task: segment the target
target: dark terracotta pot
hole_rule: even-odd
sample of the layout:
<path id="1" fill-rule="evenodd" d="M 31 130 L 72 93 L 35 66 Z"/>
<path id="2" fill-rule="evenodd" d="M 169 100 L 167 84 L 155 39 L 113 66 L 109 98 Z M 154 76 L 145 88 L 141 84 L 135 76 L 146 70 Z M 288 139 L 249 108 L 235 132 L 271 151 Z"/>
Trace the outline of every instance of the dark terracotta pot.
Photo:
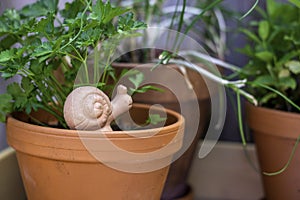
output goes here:
<path id="1" fill-rule="evenodd" d="M 167 123 L 161 130 L 156 128 L 143 130 L 106 132 L 105 134 L 95 134 L 95 132 L 70 130 L 37 126 L 24 122 L 26 119 L 18 119 L 13 117 L 9 117 L 7 123 L 7 136 L 8 142 L 12 147 L 16 149 L 18 161 L 26 191 L 28 200 L 80 200 L 84 199 L 93 200 L 105 199 L 148 200 L 158 200 L 161 195 L 169 167 L 166 163 L 170 163 L 173 155 L 176 152 L 181 148 L 183 135 L 184 121 L 180 115 L 173 111 L 167 109 Z M 129 168 L 132 167 L 145 168 L 163 164 L 161 168 L 156 169 L 152 171 L 147 171 L 139 173 L 121 171 L 110 167 L 109 163 L 114 163 L 121 164 Z M 130 111 L 133 119 L 142 120 L 147 119 L 149 106 L 135 104 Z M 119 154 L 119 147 L 126 152 L 143 153 L 154 152 L 163 148 L 165 149 L 158 154 L 154 154 L 148 157 L 143 154 L 143 159 L 139 160 L 132 160 L 128 157 Z M 93 146 L 93 151 L 102 153 L 101 162 L 92 155 L 88 150 L 85 141 L 96 142 L 97 146 Z M 43 121 L 50 121 L 54 119 L 42 113 Z M 112 143 L 118 147 L 113 149 L 108 145 Z M 158 113 L 162 110 L 156 110 Z"/>
<path id="2" fill-rule="evenodd" d="M 185 132 L 186 136 L 193 134 L 189 128 L 194 125 L 196 117 L 195 116 L 195 108 L 189 105 L 191 101 L 196 100 L 198 103 L 200 111 L 200 118 L 197 122 L 198 129 L 196 135 L 191 144 L 184 154 L 179 159 L 172 163 L 169 172 L 162 196 L 163 200 L 179 199 L 189 193 L 189 187 L 187 180 L 194 155 L 200 138 L 207 128 L 210 118 L 210 97 L 206 83 L 200 74 L 192 70 L 187 69 L 187 74 L 196 96 L 191 97 L 189 94 L 190 89 L 186 82 L 179 81 L 177 77 L 173 77 L 170 72 L 170 69 L 179 71 L 175 64 L 165 66 L 155 78 L 157 80 L 163 80 L 171 84 L 168 86 L 175 87 L 181 91 L 181 104 L 184 109 L 188 110 L 187 114 L 183 114 L 186 120 L 186 125 Z M 135 102 L 150 104 L 160 104 L 166 108 L 171 109 L 180 113 L 180 106 L 177 98 L 169 88 L 159 85 L 154 85 L 164 90 L 163 92 L 153 91 L 148 91 L 142 94 L 137 94 L 133 96 L 134 103 Z M 118 70 L 126 68 L 130 69 L 135 67 L 139 64 L 133 63 L 114 63 L 113 66 Z M 153 65 L 146 66 L 145 64 L 140 67 L 152 67 Z M 192 194 L 187 195 L 192 199 Z"/>
<path id="3" fill-rule="evenodd" d="M 260 166 L 262 172 L 275 172 L 282 168 L 287 162 L 297 139 L 300 133 L 300 115 L 298 114 L 285 112 L 276 110 L 253 106 L 249 104 L 246 105 L 247 117 L 247 121 L 253 132 Z M 283 172 L 281 174 L 272 176 L 262 175 L 265 194 L 267 200 L 300 200 L 300 147 L 297 147 L 297 149 L 293 159 L 288 168 Z"/>

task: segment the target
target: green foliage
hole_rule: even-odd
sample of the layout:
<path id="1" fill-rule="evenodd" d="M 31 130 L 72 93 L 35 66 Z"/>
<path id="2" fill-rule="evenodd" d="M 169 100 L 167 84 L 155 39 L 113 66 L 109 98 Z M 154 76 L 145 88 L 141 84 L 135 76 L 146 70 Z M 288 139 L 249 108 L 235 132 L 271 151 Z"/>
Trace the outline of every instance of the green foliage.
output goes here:
<path id="1" fill-rule="evenodd" d="M 129 81 L 135 86 L 132 88 L 130 88 L 130 94 L 133 95 L 135 93 L 144 93 L 149 90 L 153 90 L 163 92 L 163 90 L 159 88 L 152 85 L 147 85 L 141 86 L 144 79 L 144 74 L 138 71 L 134 70 L 132 70 L 136 72 L 130 76 L 128 77 Z"/>
<path id="2" fill-rule="evenodd" d="M 0 94 L 0 121 L 5 121 L 6 119 L 6 114 L 11 112 L 12 110 L 12 96 L 9 94 Z"/>
<path id="3" fill-rule="evenodd" d="M 241 77 L 253 82 L 253 84 L 248 88 L 253 95 L 259 100 L 260 105 L 289 111 L 293 111 L 292 107 L 288 104 L 280 96 L 265 88 L 260 87 L 262 84 L 275 89 L 284 95 L 288 97 L 297 104 L 300 104 L 300 47 L 300 22 L 299 18 L 300 14 L 300 8 L 296 6 L 297 1 L 290 1 L 295 3 L 295 5 L 290 3 L 280 3 L 274 0 L 266 0 L 266 10 L 259 8 L 256 9 L 262 18 L 258 21 L 251 22 L 252 26 L 251 29 L 246 28 L 241 30 L 248 38 L 251 44 L 246 46 L 242 50 L 249 58 L 249 62 L 240 72 Z"/>
<path id="4" fill-rule="evenodd" d="M 150 114 L 147 120 L 146 119 L 146 124 L 151 124 L 156 125 L 161 122 L 165 122 L 166 120 L 166 118 L 165 117 L 161 117 L 160 114 Z"/>
<path id="5" fill-rule="evenodd" d="M 110 3 L 104 3 L 101 1 L 97 1 L 95 5 L 92 8 L 92 12 L 89 17 L 91 19 L 99 21 L 105 24 L 109 23 L 114 17 L 121 15 L 129 11 L 129 9 L 127 9 L 120 7 L 112 7 Z"/>
<path id="6" fill-rule="evenodd" d="M 289 2 L 293 3 L 295 5 L 300 8 L 300 1 L 298 0 L 289 0 Z"/>
<path id="7" fill-rule="evenodd" d="M 133 11 L 137 16 L 148 24 L 152 24 L 153 26 L 171 29 L 184 34 L 188 34 L 202 44 L 209 53 L 223 59 L 225 51 L 225 40 L 222 26 L 223 26 L 222 15 L 219 10 L 222 6 L 221 5 L 222 0 L 203 0 L 195 1 L 193 5 L 190 5 L 189 1 L 185 0 L 178 0 L 167 2 L 164 0 L 149 1 L 139 0 L 133 0 L 125 2 L 131 6 Z M 121 62 L 148 62 L 158 57 L 158 54 L 153 51 L 153 49 L 144 49 L 139 51 L 131 52 L 121 58 Z M 182 44 L 183 38 L 178 35 L 175 40 L 167 40 L 168 43 L 173 45 L 174 52 L 177 51 Z M 149 36 L 145 32 L 143 41 L 147 41 Z M 122 5 L 125 1 L 119 0 L 115 4 Z M 136 43 L 132 41 L 131 45 L 133 50 Z M 163 63 L 167 63 L 168 59 L 166 56 Z M 199 13 L 194 14 L 195 9 L 197 9 Z M 219 14 L 220 15 L 215 14 L 217 9 Z M 172 54 L 168 54 L 168 58 L 172 56 Z"/>
<path id="8" fill-rule="evenodd" d="M 0 121 L 5 121 L 5 115 L 13 111 L 24 111 L 27 113 L 38 108 L 44 109 L 57 117 L 61 125 L 66 126 L 63 117 L 63 105 L 66 97 L 73 88 L 75 77 L 79 68 L 83 65 L 87 67 L 86 62 L 91 50 L 96 48 L 107 39 L 112 38 L 121 38 L 123 35 L 130 36 L 134 30 L 146 28 L 145 24 L 135 20 L 133 15 L 128 8 L 120 7 L 113 7 L 108 0 L 105 4 L 102 0 L 97 0 L 94 4 L 90 1 L 86 0 L 76 0 L 65 4 L 64 10 L 58 7 L 58 0 L 39 0 L 36 2 L 24 7 L 20 10 L 10 9 L 5 11 L 0 17 L 0 76 L 6 80 L 16 75 L 20 75 L 22 79 L 21 83 L 12 83 L 7 88 L 7 93 L 0 96 L 1 103 L 0 108 Z M 108 70 L 103 76 L 113 76 L 108 66 L 104 66 L 104 70 Z M 105 87 L 108 77 L 103 77 L 103 82 L 99 83 L 99 87 Z M 63 74 L 62 80 L 59 80 L 57 73 Z"/>
<path id="9" fill-rule="evenodd" d="M 128 27 L 131 30 L 135 30 L 142 29 L 146 28 L 146 24 L 142 23 L 144 22 L 134 20 L 134 16 L 133 13 L 129 13 L 128 15 L 124 16 L 120 16 L 119 18 L 118 27 L 118 31 L 120 32 L 129 31 Z"/>

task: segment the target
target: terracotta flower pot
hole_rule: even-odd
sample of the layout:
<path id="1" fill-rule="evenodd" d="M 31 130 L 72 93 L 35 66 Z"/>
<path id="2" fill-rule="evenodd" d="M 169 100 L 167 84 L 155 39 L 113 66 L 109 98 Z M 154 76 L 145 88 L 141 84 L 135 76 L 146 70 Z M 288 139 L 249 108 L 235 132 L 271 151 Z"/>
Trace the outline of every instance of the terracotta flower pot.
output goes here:
<path id="1" fill-rule="evenodd" d="M 171 162 L 172 155 L 179 150 L 182 144 L 184 121 L 181 115 L 167 109 L 167 121 L 165 126 L 160 129 L 156 128 L 143 130 L 106 132 L 105 134 L 95 134 L 95 132 L 69 130 L 45 127 L 29 124 L 20 119 L 9 117 L 7 123 L 7 136 L 8 142 L 17 152 L 17 156 L 27 195 L 29 200 L 57 200 L 61 199 L 68 200 L 80 200 L 84 199 L 93 200 L 105 199 L 110 200 L 126 199 L 131 200 L 137 199 L 150 200 L 156 200 L 160 199 L 161 194 L 169 168 L 167 164 Z M 135 104 L 130 112 L 134 120 L 143 120 L 147 118 L 149 106 Z M 120 149 L 126 152 L 143 154 L 140 160 L 130 160 L 130 155 L 127 157 L 119 153 Z M 130 170 L 133 168 L 144 170 L 145 169 L 144 173 L 127 172 L 126 169 Z M 93 143 L 92 149 L 86 146 L 86 140 Z M 41 117 L 46 121 L 51 121 L 51 117 L 44 115 Z M 101 163 L 94 153 L 102 154 Z M 115 166 L 123 166 L 122 171 L 118 170 Z M 154 170 L 148 170 L 158 166 L 162 167 Z M 117 148 L 111 148 L 112 143 Z M 158 113 L 162 110 L 156 110 Z M 163 147 L 164 151 L 160 151 Z"/>
<path id="2" fill-rule="evenodd" d="M 149 74 L 146 78 L 160 82 L 168 83 L 168 86 L 151 84 L 163 90 L 163 92 L 151 90 L 141 94 L 136 94 L 133 96 L 134 102 L 137 102 L 149 104 L 160 104 L 166 108 L 171 109 L 179 113 L 181 108 L 188 111 L 184 114 L 183 114 L 186 120 L 185 139 L 189 140 L 188 136 L 196 134 L 186 151 L 179 159 L 172 163 L 162 196 L 162 200 L 178 199 L 188 194 L 191 200 L 193 195 L 189 195 L 189 187 L 187 180 L 194 155 L 200 138 L 207 128 L 210 118 L 210 96 L 207 84 L 199 73 L 193 70 L 187 69 L 187 75 L 191 84 L 194 89 L 189 88 L 188 83 L 182 77 L 178 77 L 176 73 L 171 73 L 175 70 L 181 73 L 176 64 L 170 64 L 160 68 L 159 73 Z M 120 71 L 125 68 L 130 69 L 138 66 L 138 70 L 148 67 L 150 70 L 153 66 L 153 64 L 123 63 L 114 63 L 113 67 Z M 176 88 L 180 93 L 180 102 L 171 89 Z M 198 108 L 193 107 L 192 101 L 197 101 Z M 197 117 L 196 109 L 199 109 L 200 113 L 200 117 Z M 198 130 L 192 130 L 192 127 L 196 125 Z M 195 92 L 195 97 L 190 93 Z"/>
<path id="3" fill-rule="evenodd" d="M 258 157 L 262 173 L 263 172 L 275 172 L 282 168 L 287 162 L 297 139 L 300 133 L 300 114 L 291 113 L 253 106 L 248 103 L 246 107 L 247 113 L 247 121 L 254 134 Z M 292 161 L 287 169 L 279 175 L 272 176 L 262 175 L 262 177 L 266 199 L 271 200 L 300 200 L 300 147 L 298 147 Z"/>

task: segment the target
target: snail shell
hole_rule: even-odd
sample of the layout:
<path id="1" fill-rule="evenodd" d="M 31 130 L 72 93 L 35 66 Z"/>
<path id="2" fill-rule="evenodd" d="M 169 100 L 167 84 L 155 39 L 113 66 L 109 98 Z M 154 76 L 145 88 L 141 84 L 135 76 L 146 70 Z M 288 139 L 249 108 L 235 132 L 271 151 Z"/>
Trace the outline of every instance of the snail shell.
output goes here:
<path id="1" fill-rule="evenodd" d="M 64 117 L 70 129 L 85 130 L 99 130 L 107 126 L 108 121 L 112 113 L 112 106 L 109 99 L 106 94 L 102 92 L 102 91 L 95 87 L 89 86 L 85 86 L 74 89 L 68 96 L 65 102 L 64 109 Z M 111 130 L 109 123 L 106 129 Z"/>

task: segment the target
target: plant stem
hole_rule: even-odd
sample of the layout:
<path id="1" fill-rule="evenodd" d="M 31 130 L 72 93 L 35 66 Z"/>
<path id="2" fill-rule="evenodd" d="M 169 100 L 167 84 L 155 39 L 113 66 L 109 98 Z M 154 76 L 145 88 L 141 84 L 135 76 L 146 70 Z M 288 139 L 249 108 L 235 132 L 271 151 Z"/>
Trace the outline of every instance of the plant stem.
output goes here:
<path id="1" fill-rule="evenodd" d="M 227 63 L 221 60 L 205 54 L 195 51 L 189 50 L 185 50 L 187 51 L 181 51 L 180 50 L 179 55 L 189 55 L 194 56 L 198 58 L 202 59 L 206 61 L 211 62 L 226 69 L 227 69 L 231 70 L 235 72 L 239 72 L 242 70 L 239 67 L 229 63 Z"/>
<path id="2" fill-rule="evenodd" d="M 198 20 L 199 21 L 202 16 L 209 10 L 213 8 L 217 5 L 223 1 L 224 0 L 217 0 L 215 1 L 207 6 L 208 7 L 205 7 L 199 15 L 195 17 L 188 27 L 186 29 L 184 33 L 186 35 L 195 24 Z M 180 47 L 184 39 L 183 37 L 180 42 L 178 47 Z"/>
<path id="3" fill-rule="evenodd" d="M 109 50 L 109 54 L 108 54 L 106 62 L 104 68 L 104 70 L 101 81 L 104 83 L 106 79 L 107 73 L 107 68 L 109 67 L 110 63 L 110 59 L 113 54 L 115 50 L 115 48 L 110 48 Z"/>
<path id="4" fill-rule="evenodd" d="M 53 85 L 59 93 L 60 97 L 61 101 L 62 100 L 66 99 L 66 96 L 64 92 L 63 93 L 63 89 L 61 85 L 58 81 L 54 76 L 52 73 L 50 76 L 51 81 L 52 79 Z"/>
<path id="5" fill-rule="evenodd" d="M 93 81 L 94 79 L 94 84 L 96 84 L 99 80 L 98 74 L 100 73 L 99 70 L 99 56 L 98 56 L 100 52 L 99 49 L 98 45 L 97 44 L 95 48 L 94 46 L 94 64 L 93 62 L 94 70 L 94 76 Z"/>
<path id="6" fill-rule="evenodd" d="M 259 2 L 259 0 L 256 0 L 256 1 L 252 7 L 239 19 L 241 20 L 248 16 L 255 8 Z"/>
<path id="7" fill-rule="evenodd" d="M 67 128 L 67 126 L 63 117 L 58 114 L 50 107 L 45 105 L 44 105 L 40 108 L 42 109 L 54 116 L 64 128 Z"/>
<path id="8" fill-rule="evenodd" d="M 246 80 L 229 81 L 222 78 L 206 70 L 201 67 L 189 62 L 183 60 L 175 59 L 171 59 L 170 58 L 169 63 L 172 63 L 182 65 L 186 67 L 196 71 L 202 75 L 222 85 L 228 86 L 233 85 L 234 85 L 238 88 L 245 86 Z"/>
<path id="9" fill-rule="evenodd" d="M 291 162 L 293 159 L 295 155 L 298 145 L 300 141 L 300 135 L 299 135 L 294 146 L 293 147 L 292 151 L 287 162 L 280 170 L 273 172 L 263 172 L 263 174 L 269 176 L 273 176 L 278 175 L 282 173 L 290 166 Z"/>
<path id="10" fill-rule="evenodd" d="M 174 21 L 175 21 L 176 13 L 177 10 L 179 5 L 179 1 L 177 1 L 176 6 L 176 8 L 172 16 L 172 18 L 171 22 L 169 26 L 169 29 L 173 29 Z M 166 42 L 167 46 L 168 46 L 170 39 L 169 41 L 170 36 L 170 32 L 168 32 L 167 41 Z"/>
<path id="11" fill-rule="evenodd" d="M 82 13 L 80 20 L 81 20 L 80 23 L 80 28 L 77 34 L 66 44 L 62 47 L 60 48 L 61 50 L 65 48 L 69 45 L 75 40 L 77 39 L 82 32 L 83 26 L 83 17 L 90 7 L 89 4 L 90 4 L 88 0 L 87 3 L 86 1 L 87 5 L 83 12 Z"/>
<path id="12" fill-rule="evenodd" d="M 236 92 L 237 98 L 237 106 L 238 112 L 237 110 L 238 117 L 238 121 L 240 133 L 241 138 L 243 146 L 245 147 L 247 144 L 245 139 L 245 135 L 243 125 L 242 115 L 241 106 L 240 91 L 241 90 L 237 90 Z"/>
<path id="13" fill-rule="evenodd" d="M 78 50 L 72 45 L 70 45 L 78 56 L 78 57 L 80 61 L 84 66 L 85 77 L 86 79 L 86 83 L 90 83 L 88 70 L 87 59 L 86 61 L 87 56 L 84 58 L 83 58 Z"/>
<path id="14" fill-rule="evenodd" d="M 256 85 L 264 88 L 273 92 L 277 94 L 289 103 L 299 111 L 300 111 L 300 107 L 289 98 L 285 95 L 277 90 L 270 87 L 266 85 L 259 83 L 253 83 L 251 84 Z"/>
<path id="15" fill-rule="evenodd" d="M 186 6 L 186 0 L 183 0 L 183 6 L 180 14 L 180 18 L 178 27 L 177 32 L 181 32 L 182 26 L 184 22 L 184 17 Z M 176 45 L 176 43 L 178 40 L 179 35 L 177 34 L 176 33 L 176 37 L 174 45 Z M 180 49 L 180 43 L 179 46 L 176 48 L 174 49 L 178 50 L 179 47 Z"/>

